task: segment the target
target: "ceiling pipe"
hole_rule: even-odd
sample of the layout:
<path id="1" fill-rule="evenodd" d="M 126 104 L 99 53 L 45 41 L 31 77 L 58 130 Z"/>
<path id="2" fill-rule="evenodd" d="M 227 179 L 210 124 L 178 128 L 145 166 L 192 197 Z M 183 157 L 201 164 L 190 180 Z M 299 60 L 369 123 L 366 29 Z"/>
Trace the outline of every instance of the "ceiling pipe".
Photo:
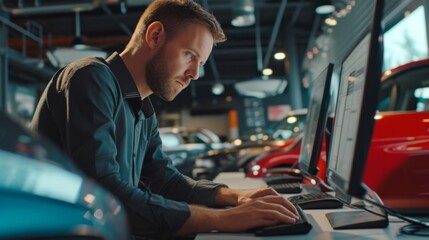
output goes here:
<path id="1" fill-rule="evenodd" d="M 99 7 L 101 3 L 105 2 L 105 0 L 93 0 L 92 2 L 84 3 L 58 4 L 60 5 L 42 5 L 40 2 L 39 5 L 31 6 L 15 7 L 11 8 L 2 3 L 1 8 L 4 11 L 14 15 L 27 15 L 46 14 L 63 13 L 61 12 L 89 11 Z"/>
<path id="2" fill-rule="evenodd" d="M 82 42 L 81 35 L 81 26 L 80 13 L 81 12 L 77 11 L 75 13 L 75 38 L 76 42 L 74 42 L 74 45 L 83 44 Z"/>
<path id="3" fill-rule="evenodd" d="M 264 67 L 265 69 L 268 65 L 269 60 L 271 56 L 275 41 L 277 37 L 282 19 L 285 12 L 286 6 L 288 1 L 286 0 L 282 0 L 281 4 L 279 8 L 275 23 L 273 29 L 270 39 L 270 40 L 265 57 L 264 62 Z"/>
<path id="4" fill-rule="evenodd" d="M 309 38 L 308 43 L 306 48 L 306 52 L 307 52 L 311 49 L 314 44 L 316 37 L 317 31 L 318 33 L 318 28 L 320 27 L 321 15 L 316 15 L 312 27 Z M 302 66 L 304 66 L 307 60 L 306 56 L 302 61 Z"/>
<path id="5" fill-rule="evenodd" d="M 109 18 L 113 20 L 126 34 L 127 36 L 131 36 L 132 35 L 132 31 L 121 21 L 116 18 L 112 13 L 110 9 L 105 5 L 107 4 L 101 4 L 101 7 L 103 11 L 107 14 Z"/>
<path id="6" fill-rule="evenodd" d="M 231 2 L 214 0 L 210 2 L 210 9 L 214 11 L 225 10 L 232 10 L 232 6 Z M 274 9 L 278 9 L 279 5 L 280 4 L 274 1 L 255 0 L 255 5 L 258 1 L 262 5 L 264 10 Z M 304 8 L 312 8 L 314 5 L 313 1 L 306 1 L 302 3 L 293 1 L 288 3 L 288 7 L 295 8 L 301 6 Z M 149 4 L 152 0 L 127 0 L 128 7 L 129 6 L 138 6 L 145 5 Z M 233 1 L 237 1 L 235 0 L 230 0 Z M 204 6 L 203 4 L 200 5 Z M 114 0 L 117 1 L 119 0 Z"/>
<path id="7" fill-rule="evenodd" d="M 43 39 L 40 37 L 36 36 L 36 35 L 12 22 L 8 19 L 7 19 L 2 16 L 0 16 L 0 22 L 17 31 L 39 44 L 39 46 L 43 44 Z"/>
<path id="8" fill-rule="evenodd" d="M 263 69 L 263 59 L 261 43 L 261 38 L 260 19 L 258 3 L 256 3 L 255 10 L 256 25 L 255 26 L 255 42 L 256 46 L 257 64 L 257 68 L 260 73 Z"/>
<path id="9" fill-rule="evenodd" d="M 215 84 L 213 85 L 212 92 L 217 95 L 219 95 L 223 93 L 224 89 L 224 87 L 222 83 L 221 82 L 220 77 L 216 64 L 215 60 L 212 54 L 209 55 L 208 61 L 210 65 L 214 79 Z M 207 0 L 204 0 L 202 4 L 202 5 L 208 12 L 209 8 Z"/>
<path id="10" fill-rule="evenodd" d="M 303 1 L 305 0 L 300 0 L 300 2 L 301 4 L 297 6 L 295 11 L 294 12 L 293 17 L 292 15 L 292 19 L 291 21 L 292 25 L 295 25 L 298 18 L 302 10 L 303 6 Z"/>
<path id="11" fill-rule="evenodd" d="M 5 5 L 4 2 L 1 5 L 1 9 L 6 12 L 10 13 L 14 15 L 25 15 L 48 14 L 52 14 L 66 12 L 76 12 L 91 11 L 97 8 L 101 7 L 104 12 L 129 36 L 132 34 L 132 31 L 122 22 L 115 18 L 110 10 L 106 5 L 107 3 L 112 4 L 115 1 L 110 0 L 92 0 L 92 2 L 83 3 L 79 3 L 42 5 L 42 0 L 36 0 L 34 6 L 25 6 L 23 2 L 22 3 L 18 3 L 18 7 L 11 8 Z M 128 0 L 114 0 L 120 5 L 122 13 L 125 13 L 128 5 Z M 140 4 L 145 5 L 149 4 L 149 1 L 145 1 Z"/>

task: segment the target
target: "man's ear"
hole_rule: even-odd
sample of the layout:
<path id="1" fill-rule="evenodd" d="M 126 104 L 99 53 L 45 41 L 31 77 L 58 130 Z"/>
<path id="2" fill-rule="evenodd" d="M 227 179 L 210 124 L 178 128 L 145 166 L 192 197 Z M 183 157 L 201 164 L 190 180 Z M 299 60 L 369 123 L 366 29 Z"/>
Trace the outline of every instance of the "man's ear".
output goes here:
<path id="1" fill-rule="evenodd" d="M 162 23 L 158 21 L 155 21 L 148 26 L 145 37 L 146 42 L 151 49 L 155 48 L 164 42 L 165 38 L 165 31 L 164 27 Z"/>

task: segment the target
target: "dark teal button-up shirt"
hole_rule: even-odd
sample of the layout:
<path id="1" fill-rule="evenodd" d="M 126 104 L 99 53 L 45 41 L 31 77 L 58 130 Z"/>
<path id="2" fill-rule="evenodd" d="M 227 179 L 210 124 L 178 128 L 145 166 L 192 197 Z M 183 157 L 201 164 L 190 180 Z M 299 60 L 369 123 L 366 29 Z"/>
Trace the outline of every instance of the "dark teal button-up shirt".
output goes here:
<path id="1" fill-rule="evenodd" d="M 158 129 L 158 122 L 149 98 L 141 100 L 135 83 L 119 55 L 115 53 L 106 60 L 98 58 L 89 58 L 77 61 L 58 71 L 48 84 L 38 104 L 32 123 L 33 129 L 45 135 L 59 145 L 87 175 L 91 176 L 116 195 L 124 204 L 141 218 L 141 222 L 133 223 L 149 234 L 156 234 L 162 232 L 176 232 L 190 215 L 188 203 L 207 205 L 213 205 L 216 192 L 221 185 L 206 181 L 195 181 L 179 173 L 162 149 Z"/>

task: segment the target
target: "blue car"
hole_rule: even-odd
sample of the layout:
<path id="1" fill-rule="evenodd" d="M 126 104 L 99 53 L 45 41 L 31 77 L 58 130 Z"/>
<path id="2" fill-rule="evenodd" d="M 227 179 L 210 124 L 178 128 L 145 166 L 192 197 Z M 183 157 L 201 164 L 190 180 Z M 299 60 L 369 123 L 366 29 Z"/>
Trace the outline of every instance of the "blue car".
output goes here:
<path id="1" fill-rule="evenodd" d="M 0 112 L 0 239 L 125 239 L 130 239 L 125 209 L 115 197 L 95 182 L 81 173 L 66 156 L 51 144 L 27 130 L 5 114 Z"/>

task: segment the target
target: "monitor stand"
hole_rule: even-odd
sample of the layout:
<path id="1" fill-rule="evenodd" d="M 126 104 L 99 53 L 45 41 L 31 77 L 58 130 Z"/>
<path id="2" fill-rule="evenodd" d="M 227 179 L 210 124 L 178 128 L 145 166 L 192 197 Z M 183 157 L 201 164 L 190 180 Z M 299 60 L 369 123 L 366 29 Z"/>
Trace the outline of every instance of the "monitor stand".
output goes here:
<path id="1" fill-rule="evenodd" d="M 376 213 L 376 214 L 369 212 L 365 210 L 351 211 L 346 211 L 327 213 L 326 215 L 333 229 L 353 229 L 376 228 L 384 228 L 388 226 L 388 222 L 387 213 L 381 208 L 372 204 L 370 210 Z M 382 205 L 382 201 L 374 191 L 368 189 L 367 194 L 368 196 L 378 203 Z"/>

